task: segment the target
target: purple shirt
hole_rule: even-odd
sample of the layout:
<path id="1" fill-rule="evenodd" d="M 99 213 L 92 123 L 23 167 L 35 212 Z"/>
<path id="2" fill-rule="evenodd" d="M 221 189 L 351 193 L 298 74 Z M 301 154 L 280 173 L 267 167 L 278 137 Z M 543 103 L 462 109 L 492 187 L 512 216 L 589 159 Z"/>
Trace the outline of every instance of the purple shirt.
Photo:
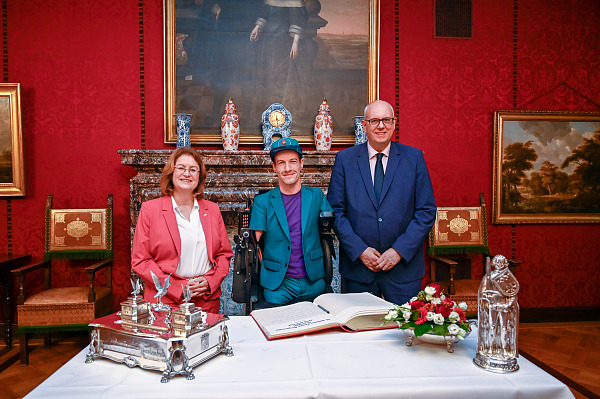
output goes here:
<path id="1" fill-rule="evenodd" d="M 290 233 L 291 247 L 291 254 L 288 268 L 286 273 L 286 277 L 291 278 L 304 278 L 308 277 L 306 272 L 303 254 L 302 237 L 301 214 L 301 190 L 298 193 L 291 195 L 282 194 L 283 201 Z"/>

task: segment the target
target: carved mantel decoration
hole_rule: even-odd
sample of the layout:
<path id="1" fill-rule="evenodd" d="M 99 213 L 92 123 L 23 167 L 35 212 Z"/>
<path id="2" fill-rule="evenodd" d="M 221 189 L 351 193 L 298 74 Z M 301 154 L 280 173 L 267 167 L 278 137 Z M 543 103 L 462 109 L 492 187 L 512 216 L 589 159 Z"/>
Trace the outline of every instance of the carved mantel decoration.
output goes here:
<path id="1" fill-rule="evenodd" d="M 218 203 L 223 213 L 228 228 L 237 227 L 237 221 L 236 217 L 237 212 L 245 207 L 247 199 L 251 199 L 262 190 L 267 190 L 275 187 L 277 183 L 276 176 L 271 165 L 271 160 L 267 151 L 248 150 L 244 151 L 199 150 L 207 169 L 207 176 L 204 195 L 205 199 Z M 173 150 L 118 150 L 122 164 L 134 167 L 138 173 L 131 179 L 130 184 L 131 237 L 132 237 L 141 205 L 143 202 L 160 196 L 159 180 L 162 168 Z M 326 193 L 329 182 L 332 168 L 336 155 L 336 151 L 303 151 L 304 165 L 302 176 L 302 182 L 306 185 L 320 188 Z"/>

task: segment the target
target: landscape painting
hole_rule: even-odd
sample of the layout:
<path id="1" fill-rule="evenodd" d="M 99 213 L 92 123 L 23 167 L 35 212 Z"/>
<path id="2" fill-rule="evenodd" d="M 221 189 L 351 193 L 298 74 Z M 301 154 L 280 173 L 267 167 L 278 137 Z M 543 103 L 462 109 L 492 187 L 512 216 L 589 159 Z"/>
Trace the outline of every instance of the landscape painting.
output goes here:
<path id="1" fill-rule="evenodd" d="M 333 144 L 354 144 L 354 129 L 353 116 L 362 115 L 365 104 L 377 97 L 379 0 L 276 0 L 165 0 L 165 143 L 176 143 L 176 131 L 173 115 L 177 113 L 191 114 L 191 142 L 199 144 L 221 144 L 220 122 L 229 98 L 233 99 L 240 122 L 241 144 L 262 144 L 261 114 L 273 103 L 281 103 L 292 115 L 292 136 L 304 144 L 313 143 L 312 135 L 315 117 L 323 100 L 327 100 L 334 125 Z"/>
<path id="2" fill-rule="evenodd" d="M 0 83 L 0 197 L 16 197 L 25 196 L 25 180 L 23 144 L 21 126 L 20 89 L 20 83 Z"/>
<path id="3" fill-rule="evenodd" d="M 494 182 L 493 223 L 503 224 L 524 223 L 600 223 L 600 113 L 572 112 L 496 111 L 494 121 Z"/>

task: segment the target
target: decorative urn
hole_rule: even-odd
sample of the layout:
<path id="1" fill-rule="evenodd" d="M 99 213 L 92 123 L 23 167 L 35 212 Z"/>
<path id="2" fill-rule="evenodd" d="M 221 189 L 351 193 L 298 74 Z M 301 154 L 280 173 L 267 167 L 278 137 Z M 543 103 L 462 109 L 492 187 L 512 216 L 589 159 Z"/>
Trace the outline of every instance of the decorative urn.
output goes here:
<path id="1" fill-rule="evenodd" d="M 333 121 L 331 116 L 329 113 L 330 109 L 325 98 L 319 107 L 318 115 L 315 117 L 314 132 L 314 137 L 316 150 L 321 151 L 325 151 L 330 150 L 332 142 L 333 126 Z"/>
<path id="2" fill-rule="evenodd" d="M 223 145 L 223 149 L 226 151 L 237 151 L 239 143 L 239 137 L 240 131 L 239 118 L 236 112 L 236 107 L 231 97 L 229 99 L 225 107 L 225 111 L 221 119 L 221 134 Z"/>

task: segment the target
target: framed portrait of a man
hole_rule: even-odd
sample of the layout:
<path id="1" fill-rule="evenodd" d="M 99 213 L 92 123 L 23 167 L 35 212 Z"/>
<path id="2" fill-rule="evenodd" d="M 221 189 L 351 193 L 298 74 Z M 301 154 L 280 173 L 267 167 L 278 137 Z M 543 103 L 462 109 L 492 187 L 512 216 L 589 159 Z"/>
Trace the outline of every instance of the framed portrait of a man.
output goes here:
<path id="1" fill-rule="evenodd" d="M 233 99 L 240 122 L 240 144 L 262 144 L 261 115 L 273 103 L 281 103 L 293 115 L 292 136 L 305 144 L 313 142 L 312 131 L 319 106 L 325 98 L 330 107 L 334 125 L 333 144 L 354 144 L 353 116 L 362 115 L 364 106 L 378 96 L 379 0 L 164 0 L 165 90 L 165 143 L 175 143 L 177 138 L 174 115 L 180 113 L 191 114 L 191 144 L 221 144 L 220 123 L 227 101 Z"/>

